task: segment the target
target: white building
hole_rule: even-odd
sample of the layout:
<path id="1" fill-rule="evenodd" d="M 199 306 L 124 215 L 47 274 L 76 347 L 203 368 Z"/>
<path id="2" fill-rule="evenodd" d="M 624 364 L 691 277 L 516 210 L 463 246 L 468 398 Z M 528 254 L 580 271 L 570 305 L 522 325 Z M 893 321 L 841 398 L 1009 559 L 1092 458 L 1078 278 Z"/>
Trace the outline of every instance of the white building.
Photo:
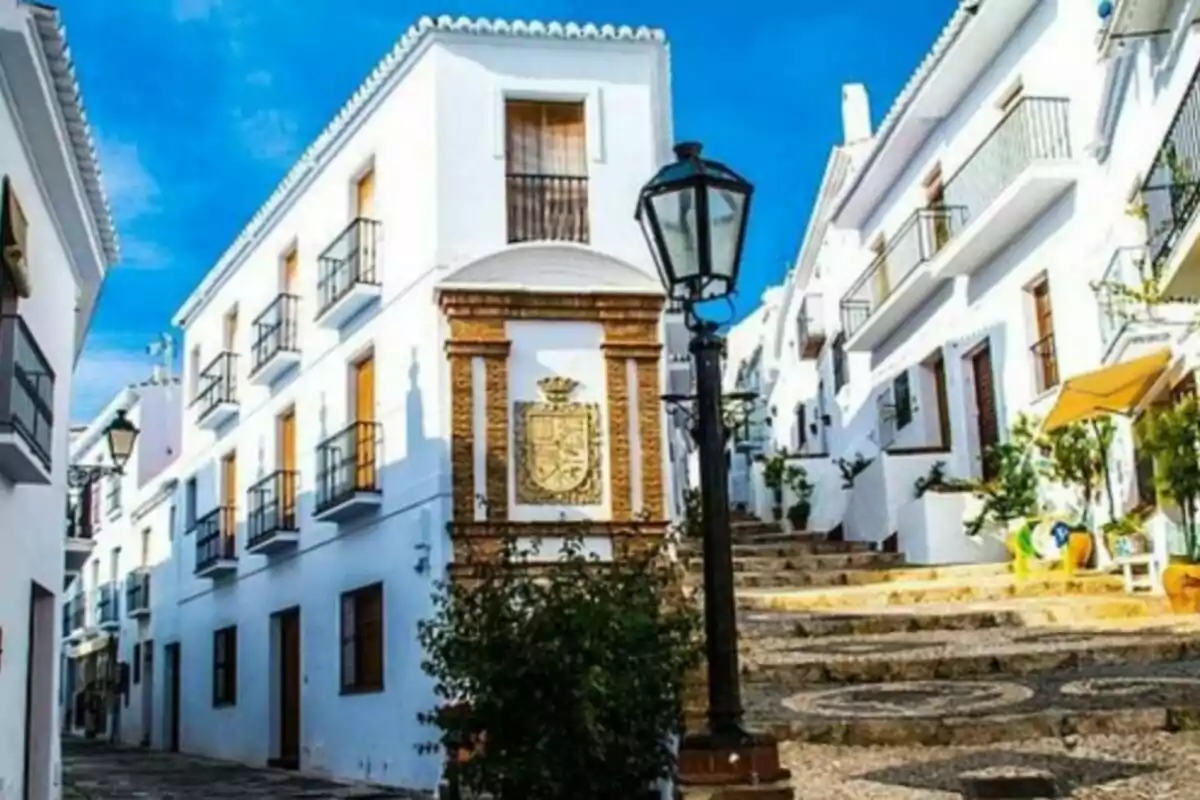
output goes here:
<path id="1" fill-rule="evenodd" d="M 68 516 L 68 581 L 63 610 L 62 720 L 64 730 L 138 744 L 145 740 L 148 728 L 142 714 L 144 651 L 150 652 L 148 623 L 155 569 L 171 555 L 165 527 L 160 533 L 144 519 L 143 507 L 158 494 L 164 473 L 179 455 L 182 398 L 178 379 L 155 374 L 148 381 L 122 389 L 87 427 L 77 432 L 71 442 L 71 464 L 78 468 L 112 466 L 106 430 L 118 414 L 123 414 L 140 432 L 123 473 L 91 474 L 72 490 Z"/>
<path id="2" fill-rule="evenodd" d="M 117 260 L 116 240 L 91 137 L 57 14 L 49 7 L 10 0 L 0 0 L 0 317 L 0 525 L 7 549 L 0 563 L 0 633 L 3 651 L 0 671 L 0 796 L 38 798 L 57 796 L 58 751 L 55 692 L 58 667 L 58 595 L 63 585 L 63 540 L 71 377 L 106 269 Z"/>
<path id="3" fill-rule="evenodd" d="M 407 787 L 431 789 L 441 775 L 439 759 L 416 749 L 436 736 L 416 720 L 435 703 L 416 638 L 417 622 L 430 615 L 435 582 L 493 556 L 503 536 L 550 537 L 580 532 L 603 557 L 625 542 L 662 536 L 676 495 L 660 398 L 669 376 L 663 347 L 682 340 L 677 315 L 667 315 L 649 251 L 632 215 L 638 190 L 670 156 L 672 140 L 668 56 L 662 32 L 640 29 L 441 18 L 424 20 L 405 34 L 307 151 L 175 316 L 183 332 L 185 411 L 180 458 L 139 500 L 139 520 L 169 542 L 169 559 L 153 568 L 150 619 L 139 635 L 151 688 L 133 692 L 152 745 L 256 764 L 272 764 Z M 569 475 L 540 469 L 546 458 L 573 459 Z M 563 440 L 579 447 L 558 455 Z"/>
<path id="4" fill-rule="evenodd" d="M 842 526 L 846 536 L 897 547 L 915 562 L 955 562 L 1003 557 L 995 543 L 972 544 L 961 534 L 964 496 L 928 494 L 915 500 L 914 483 L 940 461 L 952 477 L 984 477 L 986 448 L 1004 439 L 1019 412 L 1042 416 L 1050 410 L 1062 380 L 1173 342 L 1180 349 L 1192 312 L 1172 305 L 1132 321 L 1114 311 L 1110 290 L 1092 287 L 1136 272 L 1141 248 L 1170 249 L 1196 204 L 1183 180 L 1163 190 L 1167 130 L 1186 164 L 1200 155 L 1189 137 L 1200 41 L 1190 23 L 1196 12 L 1193 2 L 1123 2 L 1103 24 L 1090 4 L 1035 0 L 963 2 L 875 131 L 854 137 L 854 108 L 866 104 L 853 88 L 847 96 L 847 144 L 832 156 L 797 269 L 792 272 L 784 318 L 770 344 L 787 359 L 772 386 L 772 405 L 804 417 L 774 416 L 776 444 L 800 451 L 820 486 L 815 515 Z M 1113 458 L 1123 506 L 1139 503 L 1131 438 L 1125 424 Z M 837 458 L 847 466 L 859 456 L 870 463 L 845 490 Z M 1127 213 L 1144 183 L 1150 225 Z M 1176 246 L 1173 264 L 1187 262 Z"/>

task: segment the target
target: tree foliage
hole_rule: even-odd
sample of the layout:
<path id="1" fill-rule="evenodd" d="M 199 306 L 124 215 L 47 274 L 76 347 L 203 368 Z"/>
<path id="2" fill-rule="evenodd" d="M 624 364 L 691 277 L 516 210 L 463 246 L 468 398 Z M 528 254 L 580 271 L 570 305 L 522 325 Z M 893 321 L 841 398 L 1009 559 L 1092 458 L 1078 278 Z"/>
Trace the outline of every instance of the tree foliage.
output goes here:
<path id="1" fill-rule="evenodd" d="M 538 577 L 516 567 L 531 554 L 509 540 L 497 564 L 480 565 L 477 582 L 445 584 L 435 599 L 435 616 L 419 624 L 419 639 L 427 654 L 422 666 L 434 678 L 438 705 L 421 720 L 440 727 L 442 744 L 472 744 L 475 752 L 457 768 L 461 788 L 478 794 L 488 792 L 501 800 L 623 800 L 641 795 L 654 781 L 672 776 L 676 763 L 668 737 L 681 729 L 685 676 L 700 662 L 698 613 L 676 597 L 677 577 L 659 552 L 629 553 L 609 564 L 585 555 L 582 539 L 574 538 L 562 545 L 561 562 Z"/>
<path id="2" fill-rule="evenodd" d="M 1200 559 L 1197 547 L 1197 505 L 1200 500 L 1200 404 L 1195 397 L 1189 396 L 1182 399 L 1172 406 L 1153 409 L 1138 424 L 1138 434 L 1141 444 L 1154 459 L 1156 484 L 1160 493 L 1177 506 L 1182 514 L 1189 558 L 1196 560 Z"/>
<path id="3" fill-rule="evenodd" d="M 1062 485 L 1077 488 L 1086 507 L 1096 500 L 1101 486 L 1105 488 L 1108 499 L 1110 519 L 1115 517 L 1115 504 L 1107 467 L 1107 459 L 1115 433 L 1115 427 L 1109 417 L 1101 417 L 1093 420 L 1073 423 L 1046 434 L 1039 444 L 1049 462 L 1049 477 Z"/>
<path id="4" fill-rule="evenodd" d="M 989 447 L 984 457 L 989 460 L 993 477 L 980 483 L 975 493 L 983 499 L 983 506 L 979 515 L 967 524 L 968 535 L 977 535 L 988 525 L 1005 525 L 1010 521 L 1035 515 L 1039 509 L 1039 470 L 1032 456 L 1036 441 L 1036 421 L 1022 413 L 1018 418 L 1007 440 Z"/>

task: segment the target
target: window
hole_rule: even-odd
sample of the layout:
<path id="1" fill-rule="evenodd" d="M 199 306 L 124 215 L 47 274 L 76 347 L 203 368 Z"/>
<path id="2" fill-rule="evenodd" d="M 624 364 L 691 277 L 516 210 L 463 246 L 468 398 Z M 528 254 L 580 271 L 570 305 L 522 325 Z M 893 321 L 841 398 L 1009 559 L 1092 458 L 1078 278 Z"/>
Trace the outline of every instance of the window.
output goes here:
<path id="1" fill-rule="evenodd" d="M 201 351 L 200 345 L 195 345 L 191 350 L 189 358 L 189 393 L 192 398 L 196 397 L 200 391 Z"/>
<path id="2" fill-rule="evenodd" d="M 9 300 L 30 295 L 28 264 L 28 221 L 10 178 L 6 176 L 0 188 L 0 273 L 5 276 L 5 299 Z"/>
<path id="3" fill-rule="evenodd" d="M 94 479 L 88 483 L 88 499 L 91 509 L 91 520 L 94 527 L 94 531 L 98 531 L 101 527 L 102 511 L 101 486 L 99 479 Z"/>
<path id="4" fill-rule="evenodd" d="M 1001 111 L 1006 112 L 1013 108 L 1022 97 L 1023 93 L 1023 79 L 1017 78 L 1004 92 L 997 101 L 997 106 Z"/>
<path id="5" fill-rule="evenodd" d="M 286 253 L 282 260 L 281 267 L 281 288 L 284 293 L 295 294 L 298 288 L 298 272 L 299 268 L 297 247 L 293 246 Z"/>
<path id="6" fill-rule="evenodd" d="M 797 450 L 803 450 L 807 442 L 807 435 L 806 406 L 802 403 L 797 405 L 796 410 L 797 436 Z"/>
<path id="7" fill-rule="evenodd" d="M 909 372 L 905 370 L 894 379 L 893 386 L 893 401 L 895 405 L 895 409 L 897 430 L 901 430 L 911 423 L 913 418 Z"/>
<path id="8" fill-rule="evenodd" d="M 223 333 L 223 342 L 225 350 L 231 352 L 236 350 L 236 345 L 238 329 L 238 310 L 236 306 L 227 312 L 224 318 Z"/>
<path id="9" fill-rule="evenodd" d="M 560 240 L 587 242 L 589 234 L 588 216 L 587 157 L 585 134 L 585 111 L 583 102 L 544 102 L 509 99 L 506 103 L 506 156 L 509 241 Z"/>
<path id="10" fill-rule="evenodd" d="M 177 508 L 174 504 L 170 504 L 168 511 L 168 540 L 173 542 L 177 518 Z"/>
<path id="11" fill-rule="evenodd" d="M 845 350 L 845 334 L 840 332 L 835 339 L 833 345 L 833 361 L 834 383 L 835 395 L 844 386 L 848 383 L 848 368 Z"/>
<path id="12" fill-rule="evenodd" d="M 384 689 L 383 668 L 383 593 L 382 582 L 342 594 L 341 600 L 341 692 L 346 693 L 380 692 Z"/>
<path id="13" fill-rule="evenodd" d="M 108 502 L 109 513 L 115 515 L 120 513 L 122 508 L 121 480 L 121 476 L 117 475 L 108 476 L 107 502 Z"/>
<path id="14" fill-rule="evenodd" d="M 141 670 L 142 666 L 141 651 L 141 647 L 140 643 L 135 643 L 133 647 L 132 660 L 132 681 L 135 686 L 141 682 Z"/>
<path id="15" fill-rule="evenodd" d="M 213 706 L 227 706 L 236 704 L 237 669 L 237 629 L 235 625 L 214 631 L 213 648 Z"/>
<path id="16" fill-rule="evenodd" d="M 144 567 L 148 566 L 150 553 L 150 549 L 151 529 L 147 527 L 143 529 L 141 533 L 140 550 L 140 559 L 139 566 Z"/>
<path id="17" fill-rule="evenodd" d="M 1048 281 L 1043 278 L 1029 289 L 1033 309 L 1035 341 L 1030 350 L 1032 356 L 1035 375 L 1035 387 L 1038 394 L 1044 393 L 1057 386 L 1059 382 L 1053 316 Z"/>
<path id="18" fill-rule="evenodd" d="M 194 477 L 190 477 L 185 484 L 185 529 L 188 533 L 194 528 L 197 520 L 197 479 Z"/>
<path id="19" fill-rule="evenodd" d="M 361 218 L 371 218 L 374 213 L 375 187 L 375 173 L 372 166 L 359 176 L 355 183 L 355 216 Z"/>

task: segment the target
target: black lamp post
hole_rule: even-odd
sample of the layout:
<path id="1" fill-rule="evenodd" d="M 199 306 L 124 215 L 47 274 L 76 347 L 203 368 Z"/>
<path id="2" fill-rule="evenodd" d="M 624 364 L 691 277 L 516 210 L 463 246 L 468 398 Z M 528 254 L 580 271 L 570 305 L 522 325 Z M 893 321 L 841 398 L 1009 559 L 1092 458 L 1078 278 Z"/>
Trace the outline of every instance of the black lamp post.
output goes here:
<path id="1" fill-rule="evenodd" d="M 111 465 L 87 465 L 71 464 L 68 469 L 68 483 L 73 488 L 79 488 L 98 478 L 111 475 L 121 475 L 132 453 L 140 431 L 127 417 L 125 410 L 119 410 L 105 432 Z"/>
<path id="2" fill-rule="evenodd" d="M 696 312 L 697 303 L 729 297 L 736 285 L 753 186 L 724 165 L 700 158 L 701 144 L 684 142 L 675 147 L 677 161 L 661 169 L 641 190 L 636 216 L 644 231 L 668 297 L 683 304 L 688 329 L 693 335 L 688 349 L 693 353 L 696 380 L 694 437 L 698 446 L 703 535 L 705 629 L 708 670 L 709 734 L 714 745 L 738 747 L 749 739 L 742 726 L 734 587 L 720 366 L 723 342 L 714 323 L 701 319 Z"/>

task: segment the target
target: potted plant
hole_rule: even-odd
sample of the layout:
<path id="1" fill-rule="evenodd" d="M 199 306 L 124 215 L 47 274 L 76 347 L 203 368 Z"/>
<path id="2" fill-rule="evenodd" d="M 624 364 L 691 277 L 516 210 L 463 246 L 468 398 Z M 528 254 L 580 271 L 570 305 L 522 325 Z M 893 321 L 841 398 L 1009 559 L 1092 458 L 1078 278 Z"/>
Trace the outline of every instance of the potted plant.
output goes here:
<path id="1" fill-rule="evenodd" d="M 1200 404 L 1195 397 L 1186 397 L 1173 406 L 1151 410 L 1139 423 L 1138 434 L 1142 445 L 1154 460 L 1156 487 L 1161 497 L 1174 505 L 1180 514 L 1186 551 L 1182 556 L 1172 557 L 1170 565 L 1163 571 L 1163 584 L 1174 611 L 1200 611 L 1200 566 L 1196 563 L 1200 556 L 1197 548 L 1196 517 L 1200 495 Z"/>
<path id="2" fill-rule="evenodd" d="M 1016 522 L 1024 522 L 1037 515 L 1039 508 L 1038 498 L 1039 474 L 1031 455 L 1034 439 L 1034 424 L 1023 414 L 1017 421 L 1007 441 L 990 447 L 985 455 L 990 461 L 992 476 L 978 484 L 975 494 L 978 501 L 977 512 L 965 520 L 968 535 L 973 536 L 988 533 L 1007 538 L 1009 532 Z"/>
<path id="3" fill-rule="evenodd" d="M 946 475 L 946 461 L 937 461 L 931 467 L 926 476 L 918 477 L 914 482 L 914 499 L 921 499 L 927 492 L 942 493 L 949 493 L 973 491 L 978 487 L 975 481 L 956 478 Z"/>
<path id="4" fill-rule="evenodd" d="M 1087 565 L 1095 548 L 1088 522 L 1101 484 L 1105 486 L 1108 502 L 1109 520 L 1116 518 L 1115 502 L 1107 467 L 1107 460 L 1115 429 L 1110 419 L 1104 417 L 1085 422 L 1074 423 L 1048 433 L 1038 443 L 1041 453 L 1047 458 L 1049 477 L 1063 486 L 1076 489 L 1083 511 L 1079 520 L 1069 525 L 1066 559 L 1070 568 L 1083 567 Z"/>
<path id="5" fill-rule="evenodd" d="M 764 465 L 763 474 L 764 485 L 772 492 L 772 512 L 774 521 L 779 522 L 783 517 L 783 490 L 787 476 L 787 469 L 786 458 L 782 452 L 777 452 L 767 458 Z"/>
<path id="6" fill-rule="evenodd" d="M 860 453 L 856 453 L 853 460 L 848 460 L 844 458 L 839 458 L 836 462 L 842 477 L 842 488 L 848 490 L 853 488 L 857 477 L 869 467 L 874 459 L 867 459 Z"/>
<path id="7" fill-rule="evenodd" d="M 802 467 L 792 466 L 786 470 L 786 484 L 796 499 L 789 507 L 787 513 L 789 522 L 793 530 L 802 531 L 806 529 L 811 515 L 812 504 L 811 500 L 814 489 L 814 485 L 808 480 L 806 471 Z"/>

